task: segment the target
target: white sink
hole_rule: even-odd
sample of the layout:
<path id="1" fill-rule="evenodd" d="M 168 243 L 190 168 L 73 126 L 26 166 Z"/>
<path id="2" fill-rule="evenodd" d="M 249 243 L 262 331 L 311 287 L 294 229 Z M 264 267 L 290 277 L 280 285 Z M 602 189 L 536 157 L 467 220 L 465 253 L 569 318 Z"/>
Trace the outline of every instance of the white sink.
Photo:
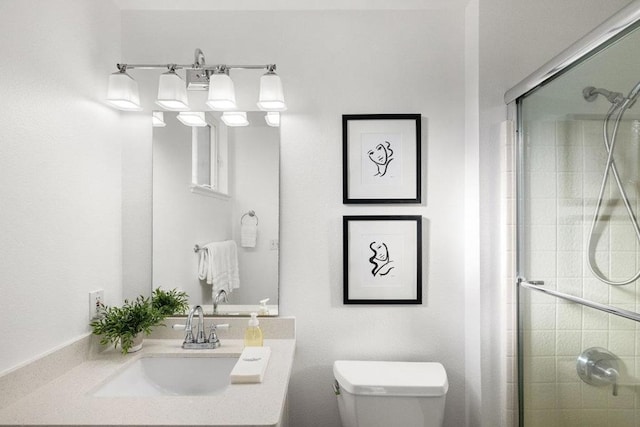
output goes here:
<path id="1" fill-rule="evenodd" d="M 238 359 L 237 357 L 157 357 L 149 356 L 138 359 L 99 386 L 92 394 L 93 396 L 106 397 L 179 395 L 189 396 L 200 395 L 214 395 L 220 393 L 226 389 L 230 383 L 229 376 Z"/>

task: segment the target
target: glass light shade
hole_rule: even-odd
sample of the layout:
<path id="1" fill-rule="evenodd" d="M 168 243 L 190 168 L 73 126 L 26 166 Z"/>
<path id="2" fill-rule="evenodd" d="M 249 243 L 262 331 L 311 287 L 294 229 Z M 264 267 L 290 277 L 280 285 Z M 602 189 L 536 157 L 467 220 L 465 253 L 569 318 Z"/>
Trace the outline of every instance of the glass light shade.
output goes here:
<path id="1" fill-rule="evenodd" d="M 177 115 L 177 119 L 185 125 L 195 127 L 203 127 L 208 125 L 205 119 L 205 112 L 181 112 Z"/>
<path id="2" fill-rule="evenodd" d="M 265 118 L 266 123 L 270 126 L 275 127 L 279 127 L 280 125 L 280 113 L 278 112 L 271 112 L 271 111 L 266 113 Z"/>
<path id="3" fill-rule="evenodd" d="M 166 123 L 164 121 L 163 111 L 153 111 L 152 114 L 152 123 L 153 127 L 165 127 Z"/>
<path id="4" fill-rule="evenodd" d="M 257 104 L 260 109 L 266 111 L 282 111 L 286 110 L 286 105 L 284 99 L 282 84 L 279 76 L 271 71 L 260 77 L 260 89 L 259 100 Z"/>
<path id="5" fill-rule="evenodd" d="M 214 110 L 219 111 L 226 111 L 236 109 L 236 104 L 234 84 L 231 78 L 227 74 L 221 73 L 219 74 L 213 74 L 210 76 L 209 85 L 208 98 L 206 102 L 207 105 Z"/>
<path id="6" fill-rule="evenodd" d="M 139 111 L 141 110 L 138 86 L 137 82 L 125 72 L 115 72 L 109 76 L 108 88 L 106 101 L 115 108 L 126 111 Z"/>
<path id="7" fill-rule="evenodd" d="M 233 127 L 244 126 L 248 126 L 249 124 L 247 117 L 247 112 L 240 112 L 234 111 L 236 112 L 224 112 L 221 117 L 222 121 L 228 126 Z"/>
<path id="8" fill-rule="evenodd" d="M 169 72 L 161 74 L 159 79 L 158 94 L 156 104 L 167 110 L 174 111 L 184 111 L 189 109 L 187 96 L 186 83 L 173 71 L 169 71 Z"/>

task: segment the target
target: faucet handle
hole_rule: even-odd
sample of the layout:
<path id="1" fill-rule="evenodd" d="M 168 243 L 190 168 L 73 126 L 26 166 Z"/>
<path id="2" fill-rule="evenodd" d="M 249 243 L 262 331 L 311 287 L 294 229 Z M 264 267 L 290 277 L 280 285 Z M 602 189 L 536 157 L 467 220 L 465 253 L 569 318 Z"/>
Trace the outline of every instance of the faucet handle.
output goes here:
<path id="1" fill-rule="evenodd" d="M 174 324 L 171 329 L 186 330 L 186 334 L 184 339 L 184 343 L 191 343 L 195 342 L 192 331 L 189 325 L 181 324 Z"/>
<path id="2" fill-rule="evenodd" d="M 219 344 L 219 340 L 216 332 L 217 328 L 226 329 L 227 329 L 231 326 L 228 324 L 222 324 L 216 325 L 216 324 L 212 322 L 210 328 L 210 332 L 208 340 L 208 342 L 216 344 Z"/>

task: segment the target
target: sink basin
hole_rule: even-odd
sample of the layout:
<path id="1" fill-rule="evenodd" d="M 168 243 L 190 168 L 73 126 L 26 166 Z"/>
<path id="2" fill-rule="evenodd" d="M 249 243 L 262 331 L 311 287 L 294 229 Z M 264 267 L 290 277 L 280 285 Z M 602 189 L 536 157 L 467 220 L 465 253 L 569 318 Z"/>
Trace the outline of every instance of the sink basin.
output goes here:
<path id="1" fill-rule="evenodd" d="M 144 357 L 135 361 L 99 386 L 92 394 L 93 396 L 106 397 L 182 395 L 186 396 L 213 395 L 220 393 L 226 389 L 230 383 L 229 376 L 238 359 L 237 357 L 168 357 Z"/>

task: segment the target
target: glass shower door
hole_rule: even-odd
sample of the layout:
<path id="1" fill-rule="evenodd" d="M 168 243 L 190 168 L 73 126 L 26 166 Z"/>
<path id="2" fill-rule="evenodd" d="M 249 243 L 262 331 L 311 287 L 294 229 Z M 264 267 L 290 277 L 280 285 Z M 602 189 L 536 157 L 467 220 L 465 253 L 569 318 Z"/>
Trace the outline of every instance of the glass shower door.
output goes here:
<path id="1" fill-rule="evenodd" d="M 639 32 L 634 31 L 533 91 L 518 99 L 518 276 L 518 309 L 519 327 L 518 348 L 520 427 L 640 426 L 640 358 L 640 297 L 637 277 L 640 273 L 640 240 L 636 218 L 640 209 L 640 103 L 635 106 L 634 89 L 640 90 Z"/>

